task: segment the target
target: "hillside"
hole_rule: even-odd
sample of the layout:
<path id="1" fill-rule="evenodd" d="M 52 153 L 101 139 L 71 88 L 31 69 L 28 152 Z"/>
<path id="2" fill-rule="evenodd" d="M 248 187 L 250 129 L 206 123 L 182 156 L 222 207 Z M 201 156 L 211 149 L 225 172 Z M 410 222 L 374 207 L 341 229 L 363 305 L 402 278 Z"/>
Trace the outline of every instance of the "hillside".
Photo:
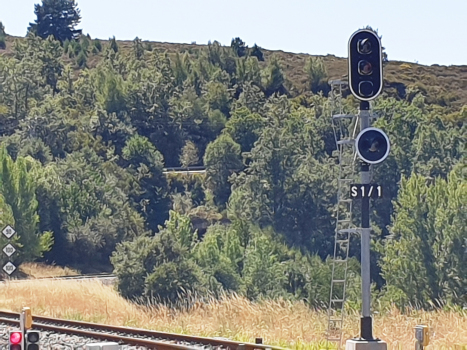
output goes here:
<path id="1" fill-rule="evenodd" d="M 247 50 L 240 38 L 234 46 L 156 43 L 139 41 L 101 41 L 85 36 L 64 43 L 31 35 L 26 38 L 7 37 L 7 48 L 0 56 L 0 225 L 12 225 L 19 234 L 11 241 L 18 249 L 13 258 L 14 263 L 41 261 L 74 267 L 82 271 L 113 269 L 118 278 L 118 290 L 124 297 L 173 303 L 189 295 L 203 298 L 233 292 L 252 300 L 281 298 L 306 301 L 312 307 L 321 307 L 329 301 L 336 218 L 341 207 L 335 194 L 348 192 L 338 184 L 339 156 L 336 146 L 336 129 L 346 138 L 353 122 L 346 119 L 337 129 L 330 115 L 338 110 L 355 114 L 359 102 L 348 93 L 337 106 L 327 95 L 329 79 L 340 79 L 347 74 L 346 60 L 329 55 L 321 57 L 251 48 Z M 372 167 L 372 182 L 383 185 L 384 198 L 372 201 L 371 224 L 374 230 L 374 267 L 372 275 L 381 305 L 419 305 L 430 307 L 444 302 L 459 305 L 466 304 L 467 267 L 464 263 L 467 238 L 465 210 L 459 210 L 467 202 L 466 169 L 466 90 L 463 67 L 422 66 L 410 63 L 390 62 L 386 65 L 384 93 L 373 103 L 373 111 L 380 117 L 371 124 L 385 131 L 392 146 L 387 160 Z M 359 300 L 359 240 L 351 241 L 348 298 Z M 198 165 L 207 168 L 204 174 L 165 174 L 163 168 Z M 355 218 L 350 224 L 359 227 L 358 201 Z M 0 246 L 6 245 L 6 238 L 0 236 Z"/>
<path id="2" fill-rule="evenodd" d="M 427 66 L 413 63 L 398 61 L 387 61 L 384 67 L 384 94 L 402 99 L 412 95 L 414 91 L 420 91 L 426 96 L 428 104 L 436 104 L 456 110 L 467 104 L 467 65 L 457 66 L 449 66 L 435 65 Z M 271 55 L 277 55 L 281 60 L 283 69 L 290 86 L 289 92 L 293 95 L 302 94 L 306 89 L 306 76 L 303 69 L 309 54 L 267 50 L 262 48 L 266 62 L 260 62 L 264 67 Z M 324 61 L 330 80 L 346 80 L 348 72 L 347 59 L 330 55 L 313 57 L 321 57 Z M 179 54 L 187 52 L 192 54 L 206 47 L 208 45 L 192 44 L 184 44 L 160 42 L 152 42 L 144 41 L 145 45 L 150 45 L 153 49 L 161 52 L 166 51 L 171 55 Z M 24 39 L 19 37 L 7 36 L 7 50 L 0 50 L 0 54 L 12 55 L 12 49 L 16 39 Z M 130 52 L 134 41 L 117 41 L 123 52 Z M 102 55 L 90 56 L 87 67 L 92 68 L 102 59 Z M 103 45 L 108 44 L 109 40 L 101 40 Z"/>

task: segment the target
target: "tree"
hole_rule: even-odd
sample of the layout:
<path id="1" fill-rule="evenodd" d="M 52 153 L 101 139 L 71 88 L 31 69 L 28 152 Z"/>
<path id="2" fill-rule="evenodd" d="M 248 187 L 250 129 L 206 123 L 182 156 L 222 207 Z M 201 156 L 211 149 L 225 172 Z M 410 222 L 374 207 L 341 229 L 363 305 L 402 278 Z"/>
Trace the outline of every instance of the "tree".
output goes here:
<path id="1" fill-rule="evenodd" d="M 259 46 L 258 47 L 255 43 L 250 53 L 250 56 L 253 56 L 257 58 L 259 62 L 260 61 L 264 61 L 264 56 Z"/>
<path id="2" fill-rule="evenodd" d="M 130 298 L 144 297 L 152 301 L 173 303 L 182 301 L 192 294 L 196 296 L 203 296 L 206 292 L 206 279 L 201 269 L 195 262 L 191 256 L 191 250 L 194 246 L 196 234 L 193 230 L 189 218 L 172 211 L 165 225 L 155 237 L 138 237 L 132 241 L 119 244 L 111 259 L 114 266 L 114 271 L 119 278 L 117 287 L 124 296 Z"/>
<path id="3" fill-rule="evenodd" d="M 52 35 L 57 40 L 63 43 L 66 39 L 70 40 L 77 39 L 81 32 L 81 30 L 75 29 L 81 19 L 80 12 L 74 0 L 42 0 L 42 5 L 36 3 L 34 12 L 37 17 L 34 23 L 30 23 L 28 30 L 29 32 L 34 33 L 44 39 Z"/>
<path id="4" fill-rule="evenodd" d="M 144 50 L 141 39 L 137 37 L 133 40 L 133 52 L 136 59 L 140 60 L 143 58 L 144 54 Z"/>
<path id="5" fill-rule="evenodd" d="M 122 156 L 126 163 L 128 172 L 132 177 L 132 188 L 130 194 L 135 206 L 146 221 L 148 228 L 156 233 L 159 225 L 163 223 L 167 216 L 168 209 L 167 182 L 162 172 L 164 164 L 163 157 L 157 149 L 151 144 L 147 138 L 139 135 L 133 135 L 127 142 L 122 151 Z"/>
<path id="6" fill-rule="evenodd" d="M 324 62 L 322 58 L 318 57 L 310 57 L 305 64 L 304 71 L 308 75 L 309 85 L 310 90 L 314 93 L 319 93 L 317 92 L 322 91 L 326 94 L 329 90 L 329 86 L 327 80 L 328 80 L 328 76 Z"/>
<path id="7" fill-rule="evenodd" d="M 183 168 L 184 167 L 188 167 L 193 165 L 197 165 L 199 163 L 199 159 L 198 150 L 195 144 L 191 141 L 187 141 L 182 149 L 182 152 L 180 156 L 180 162 Z"/>
<path id="8" fill-rule="evenodd" d="M 241 107 L 233 112 L 231 117 L 226 124 L 225 130 L 232 137 L 234 141 L 240 144 L 242 152 L 249 152 L 253 147 L 266 123 L 264 119 L 257 113 L 252 113 L 245 107 Z"/>
<path id="9" fill-rule="evenodd" d="M 5 28 L 2 22 L 0 20 L 0 49 L 6 49 L 5 36 L 6 38 Z"/>
<path id="10" fill-rule="evenodd" d="M 293 111 L 287 97 L 271 100 L 267 107 L 265 126 L 247 158 L 248 168 L 232 179 L 233 189 L 228 206 L 230 217 L 251 220 L 262 227 L 272 226 L 275 231 L 282 234 L 288 244 L 299 246 L 320 254 L 324 259 L 331 249 L 331 240 L 328 232 L 333 232 L 331 217 L 335 189 L 331 181 L 324 180 L 333 177 L 330 162 L 323 159 L 323 143 L 318 134 L 309 110 L 301 108 Z"/>
<path id="11" fill-rule="evenodd" d="M 36 197 L 36 179 L 34 175 L 35 168 L 41 166 L 31 158 L 17 158 L 15 163 L 8 154 L 5 148 L 0 148 L 0 194 L 2 192 L 3 206 L 8 206 L 5 213 L 6 217 L 12 217 L 15 230 L 18 231 L 19 261 L 33 261 L 42 256 L 43 252 L 50 250 L 53 240 L 51 232 L 45 232 L 39 233 L 38 227 L 39 217 L 37 212 L 38 204 Z"/>
<path id="12" fill-rule="evenodd" d="M 269 61 L 268 65 L 262 72 L 262 84 L 266 95 L 269 96 L 275 93 L 284 94 L 287 92 L 284 86 L 285 78 L 283 70 L 281 65 L 280 59 L 276 56 L 272 56 L 271 60 Z"/>
<path id="13" fill-rule="evenodd" d="M 232 39 L 231 43 L 231 47 L 238 57 L 242 57 L 246 55 L 248 47 L 245 44 L 239 37 Z"/>
<path id="14" fill-rule="evenodd" d="M 223 207 L 227 201 L 231 192 L 229 180 L 229 177 L 236 172 L 240 171 L 243 167 L 240 156 L 240 145 L 233 141 L 230 135 L 222 134 L 214 141 L 207 146 L 204 161 L 206 167 L 208 187 L 211 189 L 214 195 L 216 205 Z"/>
<path id="15" fill-rule="evenodd" d="M 467 203 L 467 185 L 465 172 L 463 175 L 462 167 L 458 166 L 449 175 L 447 180 L 438 177 L 433 181 L 414 173 L 410 178 L 402 178 L 401 188 L 395 208 L 395 213 L 389 236 L 385 240 L 382 248 L 383 256 L 380 262 L 383 276 L 387 283 L 387 298 L 391 299 L 397 297 L 399 302 L 399 306 L 406 306 L 410 303 L 427 306 L 440 301 L 459 303 L 466 303 L 465 291 L 467 287 L 466 268 L 464 263 L 467 244 L 467 230 L 465 224 L 466 216 L 465 203 Z"/>

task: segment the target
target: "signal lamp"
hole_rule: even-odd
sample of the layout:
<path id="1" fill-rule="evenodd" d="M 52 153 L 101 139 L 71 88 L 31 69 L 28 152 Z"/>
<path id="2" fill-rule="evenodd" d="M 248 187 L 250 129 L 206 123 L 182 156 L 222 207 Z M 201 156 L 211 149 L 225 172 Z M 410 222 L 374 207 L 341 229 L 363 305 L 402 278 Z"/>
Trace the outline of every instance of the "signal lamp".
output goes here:
<path id="1" fill-rule="evenodd" d="M 358 41 L 358 52 L 361 54 L 369 54 L 372 52 L 372 48 L 371 41 L 367 38 L 366 38 Z"/>
<path id="2" fill-rule="evenodd" d="M 9 349 L 12 350 L 22 350 L 23 348 L 23 336 L 21 332 L 19 331 L 10 331 L 9 338 Z"/>
<path id="3" fill-rule="evenodd" d="M 39 350 L 40 335 L 40 331 L 28 330 L 26 334 L 26 350 Z"/>
<path id="4" fill-rule="evenodd" d="M 359 73 L 362 75 L 367 75 L 371 74 L 373 70 L 372 67 L 371 63 L 365 60 L 361 60 L 359 63 Z"/>
<path id="5" fill-rule="evenodd" d="M 376 164 L 381 162 L 386 159 L 389 153 L 390 147 L 389 140 L 387 136 L 382 130 L 372 127 L 364 129 L 360 132 L 356 139 L 356 147 L 357 153 L 361 160 L 369 164 Z"/>

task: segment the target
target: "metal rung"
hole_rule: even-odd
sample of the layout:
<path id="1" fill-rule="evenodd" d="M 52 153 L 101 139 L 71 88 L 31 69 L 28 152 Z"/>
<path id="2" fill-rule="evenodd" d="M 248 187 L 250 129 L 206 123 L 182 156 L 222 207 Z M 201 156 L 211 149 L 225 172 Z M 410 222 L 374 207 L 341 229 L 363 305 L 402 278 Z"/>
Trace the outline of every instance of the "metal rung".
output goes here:
<path id="1" fill-rule="evenodd" d="M 342 119 L 347 118 L 351 119 L 355 117 L 354 115 L 348 114 L 337 114 L 332 116 L 333 119 Z"/>
<path id="2" fill-rule="evenodd" d="M 342 303 L 346 301 L 343 299 L 331 299 L 331 302 L 338 303 Z"/>
<path id="3" fill-rule="evenodd" d="M 350 234 L 355 233 L 355 234 L 360 232 L 359 231 L 358 229 L 342 229 L 337 231 L 339 232 L 337 233 L 346 233 Z"/>
<path id="4" fill-rule="evenodd" d="M 349 219 L 346 219 L 342 220 L 337 220 L 338 223 L 351 223 L 351 220 Z"/>
<path id="5" fill-rule="evenodd" d="M 340 280 L 334 280 L 331 282 L 336 283 L 344 283 L 347 281 L 344 279 Z"/>
<path id="6" fill-rule="evenodd" d="M 337 145 L 349 145 L 349 144 L 353 145 L 355 142 L 355 140 L 353 139 L 349 140 L 341 140 L 337 141 Z"/>
<path id="7" fill-rule="evenodd" d="M 332 319 L 332 318 L 328 320 L 331 322 L 338 322 L 342 323 L 344 321 L 341 319 Z"/>
<path id="8" fill-rule="evenodd" d="M 352 199 L 340 199 L 339 202 L 346 203 L 352 203 Z"/>
<path id="9" fill-rule="evenodd" d="M 347 259 L 337 259 L 332 262 L 338 263 L 342 263 L 347 262 Z"/>
<path id="10" fill-rule="evenodd" d="M 338 342 L 339 341 L 340 343 L 341 339 L 342 338 L 327 338 L 328 341 L 333 342 Z"/>

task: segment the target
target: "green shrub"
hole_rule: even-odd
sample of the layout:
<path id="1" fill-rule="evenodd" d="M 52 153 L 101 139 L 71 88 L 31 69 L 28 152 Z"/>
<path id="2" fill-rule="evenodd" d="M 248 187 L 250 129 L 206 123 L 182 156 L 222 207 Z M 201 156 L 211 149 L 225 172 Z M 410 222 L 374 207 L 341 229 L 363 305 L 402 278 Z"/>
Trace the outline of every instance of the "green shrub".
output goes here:
<path id="1" fill-rule="evenodd" d="M 79 55 L 77 57 L 76 61 L 79 67 L 83 68 L 86 67 L 87 60 L 87 56 L 84 51 L 80 51 Z"/>
<path id="2" fill-rule="evenodd" d="M 102 50 L 102 44 L 100 40 L 99 39 L 95 39 L 93 42 L 93 51 L 94 53 L 94 49 L 98 51 L 96 52 L 101 52 Z"/>
<path id="3" fill-rule="evenodd" d="M 6 49 L 6 45 L 5 36 L 1 35 L 0 35 L 0 49 L 6 50 L 4 49 Z"/>

